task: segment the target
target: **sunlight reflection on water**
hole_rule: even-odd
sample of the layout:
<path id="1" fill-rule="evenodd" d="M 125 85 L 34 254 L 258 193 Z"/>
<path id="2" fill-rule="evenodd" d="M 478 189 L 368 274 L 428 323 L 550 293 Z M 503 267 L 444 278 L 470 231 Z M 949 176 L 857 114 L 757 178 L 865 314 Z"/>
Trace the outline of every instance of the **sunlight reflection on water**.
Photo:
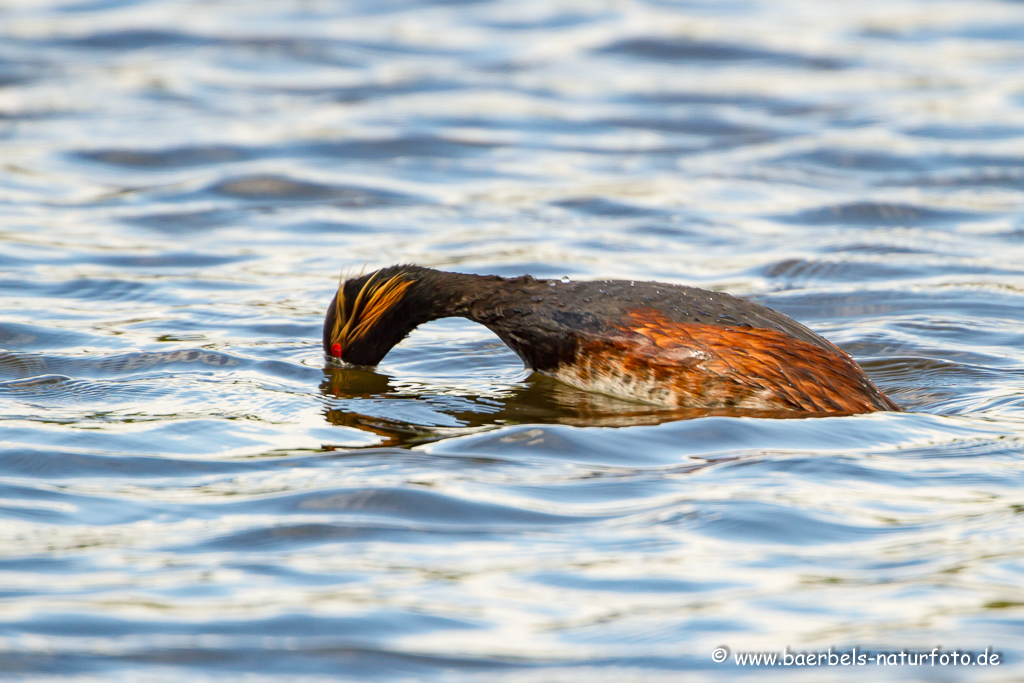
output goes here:
<path id="1" fill-rule="evenodd" d="M 957 680 L 1020 675 L 1022 361 L 1024 82 L 1024 8 L 1012 2 L 719 3 L 425 2 L 348 3 L 151 0 L 76 2 L 9 2 L 0 12 L 0 283 L 7 305 L 0 319 L 0 669 L 4 677 L 73 680 L 623 680 L 766 677 L 775 671 L 713 664 L 711 649 L 959 648 L 1001 650 L 1006 666 L 955 670 Z M 458 319 L 424 325 L 373 370 L 325 368 L 319 329 L 339 272 L 399 262 L 506 275 L 667 280 L 744 294 L 793 316 L 847 349 L 909 413 L 798 420 L 698 418 L 579 392 L 526 371 L 489 331 Z M 875 669 L 807 672 L 817 680 L 880 677 Z M 899 668 L 880 675 L 933 681 L 936 672 Z"/>

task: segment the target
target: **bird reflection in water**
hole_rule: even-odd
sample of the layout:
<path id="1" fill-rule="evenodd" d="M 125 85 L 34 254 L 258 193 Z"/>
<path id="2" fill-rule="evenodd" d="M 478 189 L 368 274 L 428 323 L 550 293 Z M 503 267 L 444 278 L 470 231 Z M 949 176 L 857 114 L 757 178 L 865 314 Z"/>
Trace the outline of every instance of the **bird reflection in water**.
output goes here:
<path id="1" fill-rule="evenodd" d="M 788 411 L 741 411 L 679 408 L 649 405 L 576 389 L 557 380 L 535 372 L 519 384 L 508 385 L 500 392 L 484 396 L 468 394 L 462 391 L 455 396 L 406 384 L 398 385 L 388 376 L 367 367 L 339 367 L 327 366 L 319 389 L 328 402 L 323 414 L 331 425 L 350 427 L 377 435 L 381 439 L 374 446 L 400 447 L 416 445 L 454 436 L 514 424 L 561 424 L 575 426 L 606 427 L 652 426 L 668 422 L 710 416 L 737 416 L 775 418 L 794 418 Z M 407 406 L 413 400 L 421 410 L 415 417 L 419 422 L 395 418 L 396 407 Z M 800 417 L 814 417 L 813 412 Z"/>

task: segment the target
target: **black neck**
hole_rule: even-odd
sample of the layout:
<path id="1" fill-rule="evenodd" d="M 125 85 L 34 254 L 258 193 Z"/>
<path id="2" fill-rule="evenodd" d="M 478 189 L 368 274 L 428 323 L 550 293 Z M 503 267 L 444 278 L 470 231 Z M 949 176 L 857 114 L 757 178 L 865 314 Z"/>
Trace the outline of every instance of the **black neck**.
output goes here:
<path id="1" fill-rule="evenodd" d="M 411 283 L 398 302 L 387 311 L 367 334 L 344 351 L 343 359 L 356 364 L 375 365 L 398 343 L 414 329 L 424 323 L 446 317 L 463 317 L 488 327 L 529 363 L 519 336 L 509 334 L 509 330 L 526 307 L 522 305 L 529 297 L 529 291 L 539 283 L 530 277 L 508 279 L 498 276 L 486 276 L 446 272 L 415 266 L 395 266 L 349 280 L 344 283 L 346 301 L 353 301 L 370 278 L 380 283 L 398 274 Z M 333 328 L 336 315 L 336 303 L 332 301 L 324 323 L 324 349 L 330 354 L 330 332 Z"/>
<path id="2" fill-rule="evenodd" d="M 423 297 L 425 316 L 417 320 L 408 330 L 423 322 L 445 317 L 463 317 L 488 327 L 533 370 L 550 370 L 573 358 L 577 337 L 565 324 L 572 317 L 571 329 L 582 327 L 579 314 L 559 306 L 550 281 L 537 280 L 529 276 L 510 278 L 459 274 L 428 270 L 420 281 L 423 286 L 416 289 L 416 296 Z"/>

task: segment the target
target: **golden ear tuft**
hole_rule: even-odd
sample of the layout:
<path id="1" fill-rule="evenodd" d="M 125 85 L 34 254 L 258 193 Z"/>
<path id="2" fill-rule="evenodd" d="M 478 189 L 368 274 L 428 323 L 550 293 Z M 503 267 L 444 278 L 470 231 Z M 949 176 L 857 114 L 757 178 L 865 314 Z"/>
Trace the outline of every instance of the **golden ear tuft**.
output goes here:
<path id="1" fill-rule="evenodd" d="M 364 335 L 377 323 L 384 313 L 398 302 L 412 282 L 402 273 L 397 274 L 382 282 L 376 282 L 378 273 L 373 273 L 359 291 L 352 303 L 346 301 L 344 293 L 346 278 L 342 274 L 336 299 L 336 315 L 331 337 L 331 346 L 339 345 L 342 350 L 350 344 Z"/>

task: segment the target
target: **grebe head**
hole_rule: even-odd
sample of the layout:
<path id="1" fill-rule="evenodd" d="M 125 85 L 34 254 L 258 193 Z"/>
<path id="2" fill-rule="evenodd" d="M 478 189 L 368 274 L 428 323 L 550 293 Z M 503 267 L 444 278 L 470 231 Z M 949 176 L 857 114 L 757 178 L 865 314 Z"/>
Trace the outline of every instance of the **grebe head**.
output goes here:
<path id="1" fill-rule="evenodd" d="M 417 282 L 419 268 L 407 266 L 394 266 L 349 279 L 342 277 L 337 291 L 328 309 L 323 328 L 323 346 L 326 354 L 354 365 L 375 365 L 422 320 L 409 296 L 409 289 Z"/>

